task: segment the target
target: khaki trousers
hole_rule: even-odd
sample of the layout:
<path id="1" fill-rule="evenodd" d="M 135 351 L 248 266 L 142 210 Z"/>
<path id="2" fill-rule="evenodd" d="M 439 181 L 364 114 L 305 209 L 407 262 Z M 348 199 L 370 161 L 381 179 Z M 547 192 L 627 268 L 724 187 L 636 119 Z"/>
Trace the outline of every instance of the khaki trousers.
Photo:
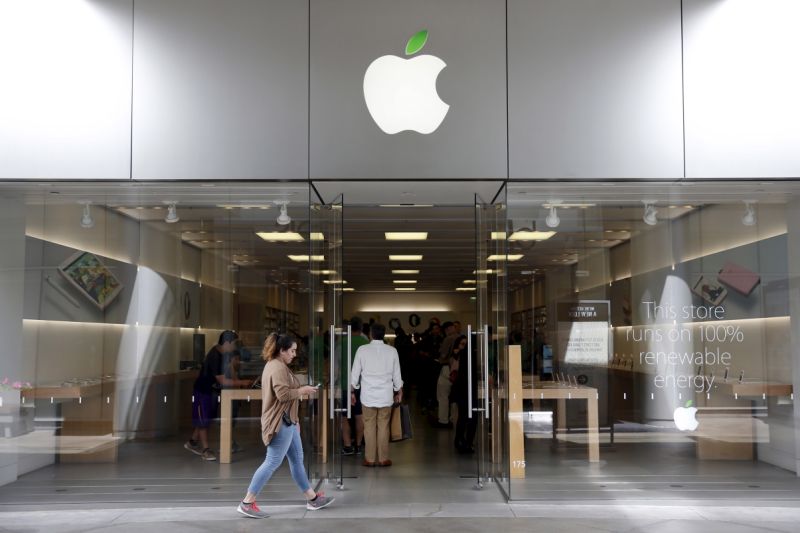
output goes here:
<path id="1" fill-rule="evenodd" d="M 369 462 L 384 461 L 389 461 L 389 447 L 391 406 L 387 407 L 378 408 L 363 406 L 364 435 L 365 443 L 365 460 Z"/>

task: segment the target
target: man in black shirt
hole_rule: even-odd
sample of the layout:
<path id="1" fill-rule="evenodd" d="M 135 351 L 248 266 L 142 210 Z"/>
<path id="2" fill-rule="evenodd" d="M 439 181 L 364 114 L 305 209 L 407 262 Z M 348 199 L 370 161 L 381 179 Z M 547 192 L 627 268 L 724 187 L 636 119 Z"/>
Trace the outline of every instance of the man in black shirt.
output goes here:
<path id="1" fill-rule="evenodd" d="M 225 377 L 225 367 L 226 357 L 235 350 L 238 336 L 234 331 L 226 330 L 221 333 L 218 343 L 210 349 L 205 358 L 199 374 L 194 384 L 193 399 L 192 421 L 194 430 L 191 439 L 183 445 L 186 449 L 200 456 L 205 460 L 212 461 L 216 460 L 215 454 L 208 448 L 208 427 L 215 416 L 218 402 L 217 397 L 221 388 L 226 387 L 248 386 L 251 381 Z"/>

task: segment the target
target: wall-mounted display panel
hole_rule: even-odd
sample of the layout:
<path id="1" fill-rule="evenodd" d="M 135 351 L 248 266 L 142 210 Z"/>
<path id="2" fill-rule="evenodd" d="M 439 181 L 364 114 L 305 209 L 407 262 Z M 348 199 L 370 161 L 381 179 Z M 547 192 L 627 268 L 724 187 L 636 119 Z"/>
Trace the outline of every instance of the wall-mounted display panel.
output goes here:
<path id="1" fill-rule="evenodd" d="M 680 2 L 653 0 L 615 0 L 600 2 L 589 0 L 545 0 L 541 1 L 509 0 L 508 7 L 509 165 L 511 178 L 678 178 L 683 176 Z"/>
<path id="2" fill-rule="evenodd" d="M 333 2 L 311 1 L 311 91 L 310 176 L 317 179 L 485 178 L 506 176 L 505 5 L 489 0 L 467 2 L 452 0 L 395 2 L 388 0 L 352 0 Z M 428 33 L 412 43 L 408 41 L 423 29 Z"/>
<path id="3" fill-rule="evenodd" d="M 130 145 L 132 0 L 93 2 L 74 0 L 28 0 L 0 3 L 0 64 L 3 68 L 0 86 L 0 179 L 130 179 Z"/>
<path id="4" fill-rule="evenodd" d="M 306 3 L 286 0 L 237 0 L 233 2 L 174 0 L 139 0 L 135 5 L 133 136 L 133 178 L 141 179 L 302 179 L 307 177 L 308 8 Z"/>

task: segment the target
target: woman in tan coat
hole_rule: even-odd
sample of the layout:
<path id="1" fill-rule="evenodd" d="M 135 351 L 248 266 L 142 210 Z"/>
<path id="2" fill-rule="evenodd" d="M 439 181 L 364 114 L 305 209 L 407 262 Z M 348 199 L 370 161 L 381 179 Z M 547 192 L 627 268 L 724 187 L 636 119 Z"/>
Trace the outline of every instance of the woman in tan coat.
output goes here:
<path id="1" fill-rule="evenodd" d="M 266 518 L 268 515 L 260 510 L 255 502 L 255 498 L 283 461 L 284 457 L 288 457 L 292 477 L 307 499 L 307 510 L 318 510 L 333 502 L 334 498 L 328 498 L 322 493 L 316 493 L 311 487 L 303 463 L 303 450 L 298 425 L 298 408 L 301 397 L 313 394 L 317 391 L 317 387 L 307 386 L 302 387 L 288 366 L 296 356 L 297 344 L 292 336 L 273 333 L 266 339 L 262 356 L 267 361 L 262 376 L 262 412 L 261 417 L 262 439 L 267 448 L 265 460 L 255 472 L 245 497 L 237 508 L 239 512 L 251 518 Z"/>

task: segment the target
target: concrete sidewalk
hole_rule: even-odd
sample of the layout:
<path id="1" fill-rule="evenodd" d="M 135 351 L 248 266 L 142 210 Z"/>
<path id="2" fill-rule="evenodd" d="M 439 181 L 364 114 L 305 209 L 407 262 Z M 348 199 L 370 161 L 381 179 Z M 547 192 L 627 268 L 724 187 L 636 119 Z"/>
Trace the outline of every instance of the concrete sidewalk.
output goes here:
<path id="1" fill-rule="evenodd" d="M 0 530 L 26 532 L 67 532 L 104 531 L 123 532 L 165 530 L 175 533 L 195 531 L 290 531 L 372 533 L 378 529 L 383 533 L 414 531 L 468 532 L 477 531 L 529 532 L 580 531 L 644 531 L 655 533 L 678 531 L 682 533 L 797 532 L 800 524 L 800 509 L 793 504 L 782 506 L 668 505 L 650 505 L 633 502 L 610 502 L 602 504 L 523 503 L 443 504 L 389 504 L 369 505 L 335 504 L 325 510 L 310 512 L 299 501 L 297 505 L 261 506 L 271 514 L 267 520 L 249 519 L 238 514 L 234 506 L 96 509 L 0 511 Z"/>

